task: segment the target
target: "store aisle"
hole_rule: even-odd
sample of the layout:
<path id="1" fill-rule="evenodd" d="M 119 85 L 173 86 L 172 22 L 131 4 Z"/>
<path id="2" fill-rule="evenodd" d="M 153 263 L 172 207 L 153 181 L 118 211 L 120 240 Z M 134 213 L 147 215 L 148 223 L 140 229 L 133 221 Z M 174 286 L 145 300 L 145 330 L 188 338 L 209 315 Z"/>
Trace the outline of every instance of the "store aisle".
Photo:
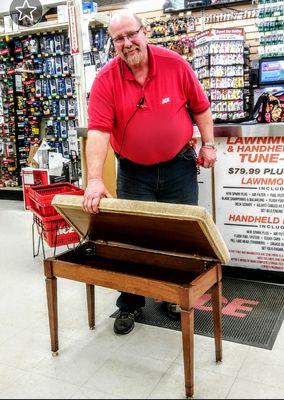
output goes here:
<path id="1" fill-rule="evenodd" d="M 65 280 L 58 280 L 59 324 L 59 357 L 51 357 L 42 256 L 32 257 L 32 214 L 24 210 L 23 202 L 0 200 L 0 275 L 0 398 L 16 399 L 39 398 L 81 399 L 140 398 L 158 399 L 163 398 L 171 399 L 184 398 L 184 384 L 181 339 L 180 332 L 138 324 L 128 336 L 115 336 L 112 329 L 113 319 L 108 317 L 115 309 L 116 291 L 100 288 L 96 288 L 96 330 L 88 330 L 85 291 L 85 285 Z M 284 399 L 284 327 L 282 326 L 272 351 L 265 350 L 229 342 L 223 340 L 224 362 L 217 366 L 214 361 L 214 343 L 212 338 L 195 335 L 195 398 L 226 399 L 244 398 L 259 399 L 277 398 Z M 50 256 L 54 250 L 46 248 L 46 254 Z"/>

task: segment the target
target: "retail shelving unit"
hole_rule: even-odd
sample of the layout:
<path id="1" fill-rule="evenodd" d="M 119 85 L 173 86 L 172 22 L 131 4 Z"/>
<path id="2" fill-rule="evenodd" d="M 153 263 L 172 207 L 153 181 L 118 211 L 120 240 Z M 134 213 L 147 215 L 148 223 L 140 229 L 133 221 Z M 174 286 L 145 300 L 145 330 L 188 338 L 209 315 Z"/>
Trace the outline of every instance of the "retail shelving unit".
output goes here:
<path id="1" fill-rule="evenodd" d="M 8 35 L 8 36 L 12 37 L 26 35 L 27 33 L 31 35 L 36 33 L 53 32 L 60 30 L 67 30 L 68 28 L 68 22 L 55 23 L 54 21 L 50 21 L 46 22 L 43 22 L 31 27 L 19 29 L 15 31 L 8 32 L 2 33 L 1 32 L 0 37 L 4 37 Z"/>
<path id="2" fill-rule="evenodd" d="M 94 65 L 97 73 L 114 55 L 114 51 L 110 41 L 110 38 L 107 31 L 107 27 L 103 24 L 92 20 L 89 25 L 88 35 L 88 39 L 90 43 L 89 47 L 89 51 L 84 52 L 84 65 L 87 66 Z"/>
<path id="3" fill-rule="evenodd" d="M 259 0 L 258 5 L 258 27 L 260 34 L 259 58 L 269 57 L 282 56 L 284 55 L 284 11 L 283 0 L 272 0 L 268 2 L 264 0 Z"/>
<path id="4" fill-rule="evenodd" d="M 192 51 L 193 45 L 192 40 L 195 32 L 196 20 L 191 14 L 184 13 L 183 15 L 167 15 L 161 18 L 148 18 L 146 22 L 147 24 L 147 30 L 149 38 L 149 43 L 162 46 L 177 52 L 183 56 L 187 61 L 191 62 L 192 58 Z"/>
<path id="5" fill-rule="evenodd" d="M 76 16 L 67 22 L 59 22 L 55 19 L 47 22 L 41 22 L 33 26 L 20 28 L 11 32 L 4 32 L 0 34 L 0 89 L 1 93 L 0 112 L 0 198 L 14 198 L 16 193 L 22 199 L 21 171 L 26 165 L 31 146 L 38 143 L 44 138 L 53 149 L 71 160 L 71 165 L 74 160 L 74 151 L 70 149 L 69 134 L 79 125 L 84 125 L 86 120 L 85 82 L 81 30 L 81 3 L 75 0 L 73 4 Z M 72 36 L 71 31 L 74 26 L 77 33 L 78 51 L 73 51 Z M 60 0 L 51 4 L 52 9 L 64 3 Z M 77 167 L 80 155 L 80 145 L 76 157 Z"/>
<path id="6" fill-rule="evenodd" d="M 214 120 L 219 119 L 226 121 L 245 117 L 246 115 L 244 96 L 244 90 L 246 85 L 245 78 L 245 51 L 244 34 L 243 29 L 211 29 L 197 35 L 195 40 L 194 63 L 193 61 L 194 68 L 211 103 L 212 116 Z"/>
<path id="7" fill-rule="evenodd" d="M 3 113 L 4 121 L 1 139 L 4 164 L 8 155 L 8 148 L 12 148 L 15 168 L 10 167 L 9 172 L 13 172 L 12 176 L 6 172 L 0 177 L 2 186 L 21 186 L 21 169 L 27 165 L 30 147 L 38 142 L 44 137 L 52 148 L 68 157 L 68 130 L 74 128 L 78 125 L 76 117 L 77 115 L 75 73 L 73 58 L 70 52 L 70 44 L 67 31 L 68 24 L 43 24 L 43 27 L 39 26 L 33 27 L 28 30 L 15 32 L 11 35 L 2 36 L 0 43 L 1 49 L 0 63 L 1 71 L 1 90 L 7 95 L 3 97 Z"/>

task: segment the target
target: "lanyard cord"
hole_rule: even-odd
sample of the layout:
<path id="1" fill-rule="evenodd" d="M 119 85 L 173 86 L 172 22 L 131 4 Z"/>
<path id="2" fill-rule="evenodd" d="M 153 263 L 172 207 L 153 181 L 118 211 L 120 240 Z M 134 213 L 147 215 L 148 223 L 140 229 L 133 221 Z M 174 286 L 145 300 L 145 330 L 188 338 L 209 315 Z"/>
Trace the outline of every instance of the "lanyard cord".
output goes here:
<path id="1" fill-rule="evenodd" d="M 144 96 L 142 97 L 141 97 L 134 111 L 131 115 L 129 119 L 127 121 L 124 127 L 122 137 L 120 149 L 118 154 L 118 158 L 120 157 L 124 141 L 126 130 L 130 122 L 134 117 L 139 109 L 142 108 L 142 104 L 143 105 L 145 100 Z"/>

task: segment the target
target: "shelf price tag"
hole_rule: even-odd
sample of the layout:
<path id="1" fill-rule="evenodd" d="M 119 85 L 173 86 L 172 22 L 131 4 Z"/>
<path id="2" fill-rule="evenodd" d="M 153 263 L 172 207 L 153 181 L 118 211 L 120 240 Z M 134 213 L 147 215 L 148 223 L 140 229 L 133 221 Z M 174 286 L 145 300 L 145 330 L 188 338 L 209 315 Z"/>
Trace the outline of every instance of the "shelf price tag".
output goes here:
<path id="1" fill-rule="evenodd" d="M 68 138 L 69 150 L 69 154 L 71 154 L 71 152 L 75 152 L 75 154 L 79 154 L 78 140 L 77 131 L 74 129 L 69 129 L 68 132 Z"/>

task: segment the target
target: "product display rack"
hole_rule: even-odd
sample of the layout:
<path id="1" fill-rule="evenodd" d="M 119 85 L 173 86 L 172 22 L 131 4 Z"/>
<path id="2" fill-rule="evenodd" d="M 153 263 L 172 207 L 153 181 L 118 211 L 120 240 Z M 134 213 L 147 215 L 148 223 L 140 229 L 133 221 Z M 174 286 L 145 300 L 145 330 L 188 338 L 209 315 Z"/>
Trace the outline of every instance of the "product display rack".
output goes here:
<path id="1" fill-rule="evenodd" d="M 70 46 L 67 31 L 49 25 L 51 32 L 45 27 L 42 32 L 34 29 L 33 34 L 2 36 L 0 43 L 0 83 L 2 95 L 2 106 L 1 117 L 2 127 L 0 135 L 0 187 L 16 187 L 21 186 L 21 169 L 27 166 L 27 160 L 31 146 L 39 142 L 42 137 L 46 139 L 51 148 L 58 152 L 62 153 L 65 158 L 69 158 L 68 143 L 68 130 L 78 126 L 77 118 L 78 116 L 76 94 L 76 87 L 73 58 L 70 52 Z M 9 175 L 7 169 L 7 163 L 9 168 Z"/>
<path id="2" fill-rule="evenodd" d="M 284 56 L 284 11 L 283 0 L 259 0 L 258 5 L 258 23 L 257 23 L 260 34 L 259 53 L 259 57 L 262 58 L 280 56 Z"/>
<path id="3" fill-rule="evenodd" d="M 196 25 L 196 19 L 190 15 L 185 14 L 177 16 L 173 15 L 168 15 L 161 18 L 148 18 L 146 23 L 149 40 L 151 44 L 159 45 L 177 52 L 184 57 L 187 61 L 191 62 L 192 58 L 192 51 L 193 45 L 192 40 Z"/>
<path id="4" fill-rule="evenodd" d="M 87 66 L 91 65 L 95 65 L 97 73 L 109 60 L 115 56 L 115 52 L 111 43 L 109 35 L 107 31 L 107 27 L 106 27 L 101 24 L 94 24 L 95 26 L 90 25 L 89 30 L 90 52 L 84 52 L 84 65 Z"/>
<path id="5" fill-rule="evenodd" d="M 248 48 L 245 52 L 244 33 L 242 29 L 209 29 L 195 37 L 195 44 L 193 66 L 200 81 L 211 103 L 211 109 L 214 120 L 222 120 L 227 121 L 242 118 L 246 116 L 249 110 L 248 97 L 250 96 L 249 89 L 249 71 Z"/>
<path id="6" fill-rule="evenodd" d="M 0 112 L 1 116 L 0 151 L 0 186 L 6 186 L 2 183 L 3 181 L 9 182 L 9 186 L 13 187 L 18 186 L 18 178 L 19 180 L 18 172 L 19 160 L 17 157 L 17 144 L 16 125 L 18 112 L 16 112 L 17 108 L 16 100 L 15 79 L 15 64 L 12 57 L 13 49 L 10 43 L 6 42 L 0 42 L 0 79 L 1 101 L 1 108 Z"/>

